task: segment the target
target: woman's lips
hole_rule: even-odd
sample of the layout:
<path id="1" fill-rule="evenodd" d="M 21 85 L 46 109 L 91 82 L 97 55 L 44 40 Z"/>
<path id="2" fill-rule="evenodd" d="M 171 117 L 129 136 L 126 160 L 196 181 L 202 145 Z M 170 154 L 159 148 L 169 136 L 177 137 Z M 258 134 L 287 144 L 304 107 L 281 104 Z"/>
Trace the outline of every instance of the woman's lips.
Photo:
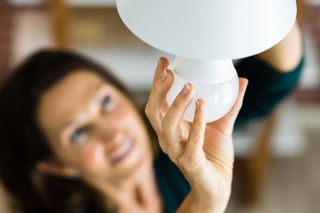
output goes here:
<path id="1" fill-rule="evenodd" d="M 123 160 L 130 154 L 133 149 L 134 145 L 134 140 L 132 139 L 128 139 L 124 141 L 117 149 L 113 151 L 110 158 L 111 164 L 113 166 L 119 163 Z"/>

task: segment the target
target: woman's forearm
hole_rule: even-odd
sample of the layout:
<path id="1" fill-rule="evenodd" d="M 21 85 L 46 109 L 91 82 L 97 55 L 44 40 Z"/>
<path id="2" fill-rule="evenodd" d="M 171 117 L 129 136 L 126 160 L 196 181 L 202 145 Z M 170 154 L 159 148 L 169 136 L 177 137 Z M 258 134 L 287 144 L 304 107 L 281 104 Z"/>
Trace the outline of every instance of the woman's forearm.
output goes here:
<path id="1" fill-rule="evenodd" d="M 286 37 L 280 42 L 276 45 L 270 49 L 256 56 L 260 59 L 265 62 L 280 72 L 289 72 L 297 66 L 301 60 L 303 53 L 303 44 L 301 32 L 297 22 L 293 27 Z"/>

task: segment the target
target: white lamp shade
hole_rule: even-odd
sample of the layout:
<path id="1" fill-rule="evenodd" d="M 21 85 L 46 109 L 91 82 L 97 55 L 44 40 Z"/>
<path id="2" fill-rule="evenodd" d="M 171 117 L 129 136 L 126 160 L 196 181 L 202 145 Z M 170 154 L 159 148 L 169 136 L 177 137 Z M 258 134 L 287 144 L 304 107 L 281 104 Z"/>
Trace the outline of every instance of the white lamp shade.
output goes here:
<path id="1" fill-rule="evenodd" d="M 297 9 L 295 0 L 117 0 L 117 5 L 118 11 L 123 21 L 132 32 L 141 39 L 152 46 L 172 54 L 188 58 L 204 60 L 215 59 L 234 59 L 241 58 L 256 54 L 265 50 L 271 47 L 280 41 L 289 32 L 295 21 Z"/>

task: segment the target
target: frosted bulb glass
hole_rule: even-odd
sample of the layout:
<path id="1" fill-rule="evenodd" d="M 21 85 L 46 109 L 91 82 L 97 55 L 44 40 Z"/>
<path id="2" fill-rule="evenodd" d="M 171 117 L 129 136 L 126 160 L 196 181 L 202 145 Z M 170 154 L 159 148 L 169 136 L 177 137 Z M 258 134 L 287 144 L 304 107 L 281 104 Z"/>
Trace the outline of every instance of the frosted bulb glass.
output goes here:
<path id="1" fill-rule="evenodd" d="M 229 112 L 233 106 L 236 100 L 238 95 L 239 85 L 239 81 L 236 69 L 232 68 L 228 70 L 218 70 L 219 73 L 228 73 L 228 79 L 225 81 L 216 81 L 217 77 L 212 79 L 212 84 L 207 82 L 211 79 L 206 79 L 201 70 L 192 71 L 198 75 L 198 79 L 202 76 L 206 82 L 196 82 L 192 79 L 188 80 L 183 77 L 176 72 L 174 72 L 174 83 L 167 96 L 167 103 L 171 106 L 176 97 L 180 92 L 185 84 L 189 82 L 193 85 L 195 92 L 193 99 L 191 103 L 187 109 L 184 116 L 184 120 L 191 121 L 192 123 L 196 106 L 196 102 L 199 98 L 203 99 L 206 103 L 207 112 L 206 115 L 206 122 L 212 122 L 219 119 Z M 207 70 L 211 73 L 217 72 L 217 70 Z M 198 63 L 206 64 L 203 62 L 199 61 Z M 231 79 L 230 76 L 231 72 L 232 74 Z M 199 67 L 197 64 L 194 65 Z"/>

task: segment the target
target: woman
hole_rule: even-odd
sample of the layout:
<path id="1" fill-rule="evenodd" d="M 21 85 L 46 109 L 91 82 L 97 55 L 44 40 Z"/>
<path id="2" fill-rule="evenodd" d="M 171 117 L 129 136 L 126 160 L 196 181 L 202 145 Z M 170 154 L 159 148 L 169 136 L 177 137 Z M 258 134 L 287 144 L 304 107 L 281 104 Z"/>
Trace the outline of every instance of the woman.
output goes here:
<path id="1" fill-rule="evenodd" d="M 199 100 L 195 120 L 192 124 L 181 121 L 185 109 L 191 101 L 193 94 L 192 85 L 186 85 L 171 108 L 166 107 L 165 97 L 173 81 L 173 73 L 167 69 L 169 64 L 165 58 L 161 58 L 156 71 L 153 89 L 146 108 L 146 112 L 158 136 L 161 148 L 175 164 L 171 163 L 167 156 L 162 153 L 158 156 L 153 171 L 153 156 L 150 135 L 142 118 L 128 91 L 114 78 L 102 68 L 84 58 L 68 52 L 42 51 L 32 56 L 20 67 L 1 89 L 1 178 L 8 189 L 26 212 L 42 211 L 65 212 L 113 212 L 171 212 L 177 210 L 183 212 L 222 212 L 225 208 L 229 197 L 232 176 L 233 154 L 231 134 L 234 121 L 240 108 L 247 80 L 240 80 L 240 93 L 236 104 L 231 112 L 218 122 L 208 125 L 205 134 L 204 111 L 205 104 Z M 180 192 L 173 189 L 169 192 L 164 188 L 171 186 L 166 181 L 173 180 L 180 184 L 187 181 L 191 188 Z M 179 199 L 175 203 L 165 199 Z M 183 176 L 175 166 L 182 170 Z M 174 179 L 166 177 L 169 173 Z"/>
<path id="2" fill-rule="evenodd" d="M 2 181 L 24 212 L 206 212 L 224 212 L 230 195 L 234 155 L 231 135 L 234 123 L 240 109 L 248 81 L 240 78 L 240 93 L 235 105 L 225 117 L 213 123 L 205 124 L 205 103 L 198 99 L 195 119 L 193 123 L 182 122 L 183 115 L 194 93 L 192 86 L 188 83 L 177 97 L 174 104 L 169 108 L 165 102 L 166 95 L 173 82 L 173 74 L 168 68 L 169 62 L 164 58 L 160 58 L 155 74 L 152 90 L 145 111 L 148 118 L 157 135 L 162 152 L 152 151 L 152 135 L 130 93 L 113 77 L 103 68 L 80 56 L 68 52 L 42 51 L 32 56 L 16 70 L 10 79 L 1 87 L 0 98 L 1 102 L 0 115 L 0 173 Z M 264 116 L 295 87 L 302 65 L 300 52 L 286 60 L 277 55 L 281 62 L 289 60 L 289 65 L 275 61 L 267 54 L 272 52 L 271 56 L 283 51 L 283 43 L 299 43 L 299 39 L 291 39 L 298 32 L 296 27 L 283 42 L 261 55 L 261 59 L 251 58 L 244 60 L 238 67 L 240 74 L 248 75 L 255 87 L 248 88 L 249 95 L 239 118 L 242 122 L 248 118 Z M 274 97 L 270 99 L 253 97 L 253 91 Z M 262 70 L 264 84 L 259 80 Z M 269 59 L 272 66 L 268 66 Z M 249 69 L 251 65 L 255 70 Z"/>

